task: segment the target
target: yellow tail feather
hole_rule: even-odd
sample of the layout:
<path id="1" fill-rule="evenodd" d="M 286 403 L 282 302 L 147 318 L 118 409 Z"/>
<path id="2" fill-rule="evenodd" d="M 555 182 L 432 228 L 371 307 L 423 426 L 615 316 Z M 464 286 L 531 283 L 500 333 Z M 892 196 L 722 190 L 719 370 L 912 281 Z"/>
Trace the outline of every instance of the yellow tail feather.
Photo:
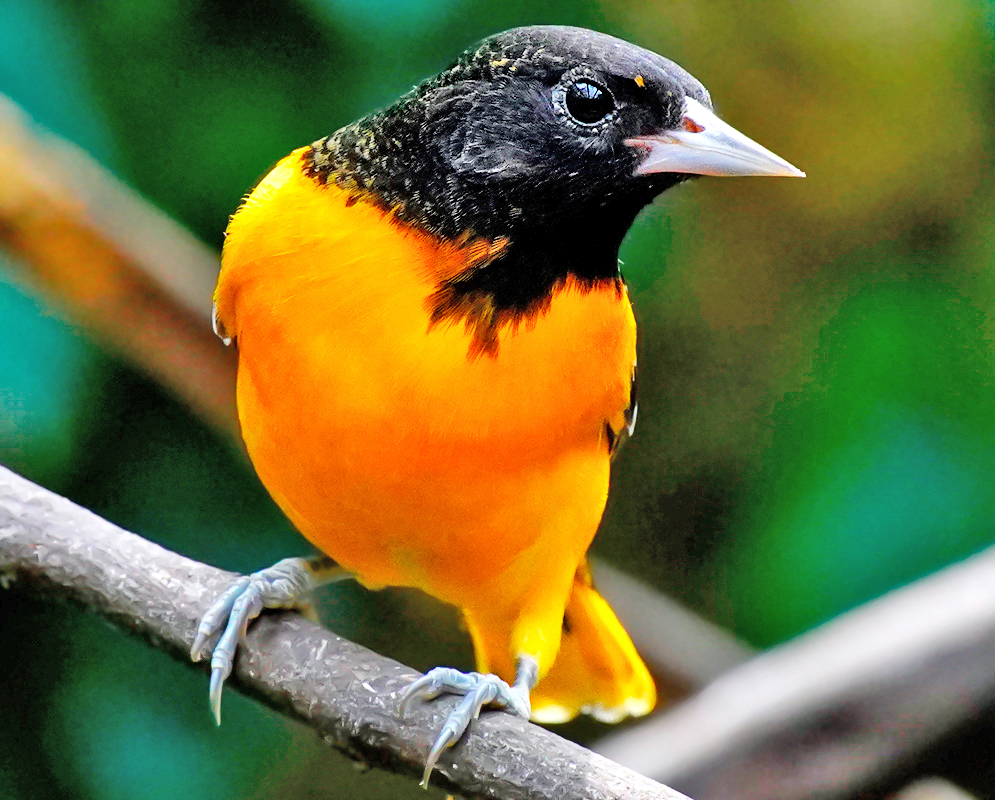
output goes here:
<path id="1" fill-rule="evenodd" d="M 566 610 L 561 647 L 549 673 L 542 678 L 532 694 L 533 720 L 545 723 L 565 722 L 582 712 L 603 721 L 617 722 L 628 716 L 641 716 L 650 712 L 656 704 L 656 688 L 650 673 L 609 605 L 593 587 L 588 569 L 585 563 L 578 571 Z"/>

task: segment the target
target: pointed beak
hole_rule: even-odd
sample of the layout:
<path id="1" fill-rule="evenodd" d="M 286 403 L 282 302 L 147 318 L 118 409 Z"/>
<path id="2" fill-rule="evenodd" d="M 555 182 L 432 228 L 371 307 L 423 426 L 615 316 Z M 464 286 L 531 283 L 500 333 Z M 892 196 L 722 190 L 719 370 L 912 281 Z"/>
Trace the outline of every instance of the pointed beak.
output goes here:
<path id="1" fill-rule="evenodd" d="M 768 176 L 805 177 L 805 173 L 733 128 L 696 100 L 686 97 L 685 113 L 680 128 L 655 134 L 626 139 L 625 144 L 648 151 L 635 171 L 636 175 L 660 173 L 683 173 L 718 176 Z"/>

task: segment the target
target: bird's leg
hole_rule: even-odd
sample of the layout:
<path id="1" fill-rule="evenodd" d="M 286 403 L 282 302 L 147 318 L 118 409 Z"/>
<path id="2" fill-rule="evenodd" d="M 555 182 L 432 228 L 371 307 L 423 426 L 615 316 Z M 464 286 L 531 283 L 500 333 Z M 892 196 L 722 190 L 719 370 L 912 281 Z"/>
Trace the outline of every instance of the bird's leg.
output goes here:
<path id="1" fill-rule="evenodd" d="M 320 585 L 346 579 L 352 576 L 325 555 L 308 558 L 287 558 L 270 567 L 237 579 L 215 601 L 201 619 L 190 654 L 193 661 L 200 661 L 207 654 L 209 638 L 224 629 L 212 651 L 210 689 L 209 695 L 211 708 L 219 726 L 223 683 L 231 673 L 238 644 L 245 636 L 248 624 L 265 608 L 284 609 L 306 605 L 307 595 Z"/>
<path id="2" fill-rule="evenodd" d="M 421 786 L 427 788 L 430 776 L 442 752 L 460 739 L 472 720 L 477 719 L 483 706 L 488 705 L 507 711 L 528 720 L 531 714 L 530 694 L 538 679 L 538 664 L 534 656 L 520 655 L 517 660 L 515 681 L 511 686 L 494 674 L 464 673 L 451 668 L 439 667 L 431 670 L 409 686 L 401 700 L 402 713 L 406 712 L 415 701 L 433 699 L 443 694 L 457 694 L 465 697 L 448 717 L 428 756 Z"/>

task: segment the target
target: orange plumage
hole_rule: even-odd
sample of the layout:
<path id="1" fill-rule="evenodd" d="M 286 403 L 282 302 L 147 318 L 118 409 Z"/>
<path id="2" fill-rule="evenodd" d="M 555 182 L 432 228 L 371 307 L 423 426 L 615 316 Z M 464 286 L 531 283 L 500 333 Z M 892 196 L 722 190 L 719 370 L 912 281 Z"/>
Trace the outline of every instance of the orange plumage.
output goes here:
<path id="1" fill-rule="evenodd" d="M 635 324 L 617 260 L 620 243 L 642 206 L 693 174 L 800 176 L 804 174 L 716 117 L 707 90 L 680 66 L 654 53 L 603 34 L 571 27 L 539 26 L 513 29 L 487 38 L 393 103 L 289 155 L 263 180 L 231 221 L 215 300 L 217 320 L 239 347 L 238 406 L 245 442 L 262 481 L 303 534 L 367 586 L 414 586 L 462 610 L 482 674 L 437 668 L 414 680 L 401 695 L 399 709 L 446 694 L 460 695 L 426 756 L 423 786 L 445 750 L 461 738 L 485 705 L 542 721 L 563 721 L 582 711 L 608 721 L 649 712 L 657 700 L 653 681 L 611 609 L 591 583 L 585 555 L 606 504 L 611 457 L 634 423 Z M 235 582 L 205 611 L 190 651 L 196 661 L 211 653 L 210 703 L 219 723 L 223 684 L 233 667 L 239 634 L 263 608 L 287 608 L 333 574 L 324 562 L 289 558 Z"/>
<path id="2" fill-rule="evenodd" d="M 635 327 L 625 286 L 616 278 L 589 283 L 568 276 L 557 284 L 548 302 L 521 316 L 466 319 L 433 318 L 432 299 L 443 279 L 466 273 L 501 249 L 501 241 L 448 241 L 402 223 L 391 212 L 334 185 L 322 185 L 305 174 L 303 148 L 282 160 L 252 193 L 230 223 L 216 296 L 218 319 L 239 347 L 238 403 L 243 435 L 257 473 L 279 505 L 305 536 L 369 587 L 411 586 L 458 607 L 466 617 L 480 668 L 513 679 L 517 655 L 531 654 L 539 663 L 540 681 L 533 695 L 534 718 L 562 721 L 585 709 L 607 719 L 649 711 L 656 701 L 653 681 L 612 612 L 589 584 L 584 556 L 600 521 L 607 495 L 612 427 L 628 408 L 635 355 Z M 494 341 L 481 348 L 480 324 L 488 324 Z"/>

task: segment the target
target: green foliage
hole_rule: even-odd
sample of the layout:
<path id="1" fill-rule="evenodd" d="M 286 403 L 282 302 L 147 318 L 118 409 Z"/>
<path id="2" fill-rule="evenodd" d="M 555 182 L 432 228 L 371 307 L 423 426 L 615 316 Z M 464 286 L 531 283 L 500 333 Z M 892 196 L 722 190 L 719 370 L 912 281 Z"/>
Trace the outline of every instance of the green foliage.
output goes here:
<path id="1" fill-rule="evenodd" d="M 57 479 L 75 458 L 76 417 L 70 410 L 85 389 L 95 356 L 92 347 L 75 335 L 67 325 L 44 311 L 39 304 L 9 283 L 0 281 L 0 339 L 3 343 L 4 356 L 0 361 L 0 462 L 42 481 Z M 6 263 L 0 258 L 0 269 Z"/>
<path id="2" fill-rule="evenodd" d="M 762 644 L 775 643 L 879 594 L 883 586 L 900 585 L 991 544 L 995 487 L 988 476 L 995 439 L 995 419 L 990 412 L 994 383 L 990 349 L 982 334 L 983 312 L 949 285 L 923 279 L 868 287 L 849 298 L 823 332 L 811 382 L 779 405 L 773 417 L 774 437 L 742 498 L 743 517 L 726 546 L 734 625 L 748 638 Z"/>

